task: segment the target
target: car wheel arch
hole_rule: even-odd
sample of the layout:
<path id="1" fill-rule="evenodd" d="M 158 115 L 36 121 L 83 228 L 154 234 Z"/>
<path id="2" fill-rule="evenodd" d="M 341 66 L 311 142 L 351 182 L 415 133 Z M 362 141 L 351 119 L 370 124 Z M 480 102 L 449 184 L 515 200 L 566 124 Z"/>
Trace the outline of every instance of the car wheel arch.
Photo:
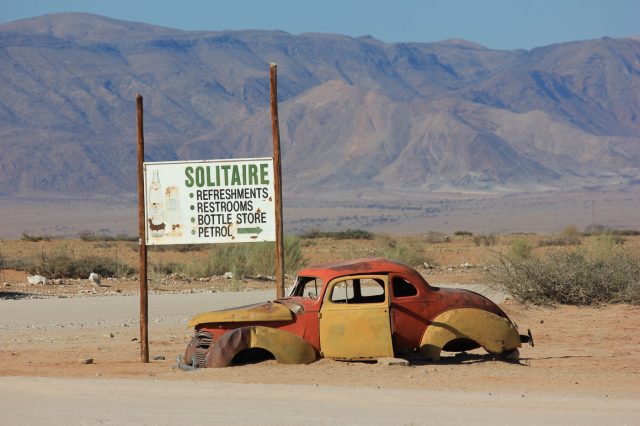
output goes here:
<path id="1" fill-rule="evenodd" d="M 423 333 L 419 348 L 421 354 L 434 362 L 439 360 L 441 351 L 449 344 L 455 340 L 476 342 L 477 347 L 483 347 L 487 352 L 497 355 L 521 347 L 520 338 L 516 327 L 510 320 L 485 310 L 476 308 L 453 308 L 440 313 L 432 320 Z"/>
<path id="2" fill-rule="evenodd" d="M 205 362 L 205 367 L 226 367 L 230 365 L 235 357 L 243 351 L 254 349 L 262 349 L 272 354 L 278 363 L 287 364 L 309 364 L 317 359 L 316 351 L 310 343 L 298 336 L 288 331 L 262 326 L 247 326 L 232 330 L 222 335 L 209 349 Z"/>

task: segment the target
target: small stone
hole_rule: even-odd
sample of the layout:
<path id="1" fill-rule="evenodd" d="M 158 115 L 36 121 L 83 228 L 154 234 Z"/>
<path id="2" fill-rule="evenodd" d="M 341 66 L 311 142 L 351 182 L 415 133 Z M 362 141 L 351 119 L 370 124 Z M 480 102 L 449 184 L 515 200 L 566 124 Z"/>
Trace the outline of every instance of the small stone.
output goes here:
<path id="1" fill-rule="evenodd" d="M 153 360 L 158 361 L 164 361 L 166 359 L 165 356 L 161 355 L 159 356 L 157 356 L 153 358 Z"/>
<path id="2" fill-rule="evenodd" d="M 543 324 L 544 322 L 543 318 L 542 320 L 541 318 L 538 322 L 539 324 Z"/>
<path id="3" fill-rule="evenodd" d="M 390 366 L 398 365 L 403 366 L 408 366 L 409 362 L 406 359 L 387 357 L 382 357 L 384 358 L 379 358 L 377 359 L 377 363 L 381 365 Z"/>
<path id="4" fill-rule="evenodd" d="M 108 334 L 104 334 L 103 337 L 109 338 L 113 338 L 114 336 L 114 334 L 112 333 L 106 333 Z"/>
<path id="5" fill-rule="evenodd" d="M 84 365 L 93 364 L 93 358 L 83 358 L 85 359 L 80 359 L 80 363 Z"/>
<path id="6" fill-rule="evenodd" d="M 44 285 L 48 284 L 49 280 L 45 277 L 40 275 L 36 275 L 32 276 L 27 276 L 27 280 L 29 284 L 33 285 L 38 284 L 44 284 Z"/>
<path id="7" fill-rule="evenodd" d="M 132 338 L 131 340 L 132 342 L 137 341 L 138 341 L 138 338 Z"/>
<path id="8" fill-rule="evenodd" d="M 95 285 L 100 285 L 101 277 L 99 274 L 92 272 L 87 279 Z"/>

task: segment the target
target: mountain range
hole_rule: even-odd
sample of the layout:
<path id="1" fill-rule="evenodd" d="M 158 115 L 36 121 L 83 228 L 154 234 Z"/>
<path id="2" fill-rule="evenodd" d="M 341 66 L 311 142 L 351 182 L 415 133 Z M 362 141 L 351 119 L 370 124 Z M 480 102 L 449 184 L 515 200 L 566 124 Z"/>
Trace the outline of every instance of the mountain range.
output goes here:
<path id="1" fill-rule="evenodd" d="M 71 12 L 0 24 L 0 196 L 134 194 L 136 185 L 135 94 L 144 96 L 146 161 L 160 161 L 271 156 L 272 149 L 269 98 L 269 62 L 277 63 L 284 188 L 290 195 L 337 191 L 537 191 L 558 188 L 582 188 L 640 184 L 640 38 L 606 38 L 557 44 L 526 50 L 493 50 L 461 39 L 430 43 L 385 43 L 374 38 L 312 33 L 294 35 L 279 31 L 186 31 Z"/>

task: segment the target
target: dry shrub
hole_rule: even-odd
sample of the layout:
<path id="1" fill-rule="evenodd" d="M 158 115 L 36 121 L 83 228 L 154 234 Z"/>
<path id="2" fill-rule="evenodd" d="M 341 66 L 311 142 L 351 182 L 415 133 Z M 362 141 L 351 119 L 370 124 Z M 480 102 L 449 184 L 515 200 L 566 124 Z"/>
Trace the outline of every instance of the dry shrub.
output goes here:
<path id="1" fill-rule="evenodd" d="M 26 241 L 32 242 L 47 241 L 51 241 L 53 237 L 49 235 L 43 235 L 29 234 L 25 232 L 23 232 L 21 236 L 21 240 Z"/>
<path id="2" fill-rule="evenodd" d="M 469 231 L 463 230 L 457 230 L 459 231 L 455 231 L 454 234 L 456 236 L 473 236 L 473 233 Z"/>
<path id="3" fill-rule="evenodd" d="M 446 234 L 441 232 L 434 231 L 430 231 L 425 234 L 425 239 L 428 243 L 435 244 L 448 242 L 450 241 L 450 237 Z"/>
<path id="4" fill-rule="evenodd" d="M 511 255 L 498 254 L 498 268 L 488 272 L 490 285 L 495 289 L 509 294 L 520 302 L 541 305 L 547 305 L 556 303 L 575 305 L 590 305 L 604 303 L 640 303 L 640 261 L 621 250 L 616 250 L 612 241 L 599 240 L 586 250 L 574 251 L 560 250 L 543 257 L 532 256 L 518 257 Z"/>
<path id="5" fill-rule="evenodd" d="M 581 237 L 576 226 L 574 225 L 567 225 L 561 232 L 559 235 L 555 235 L 544 239 L 539 242 L 538 246 L 573 246 L 581 244 Z"/>
<path id="6" fill-rule="evenodd" d="M 485 246 L 492 246 L 496 244 L 497 243 L 497 239 L 496 235 L 492 234 L 479 234 L 481 235 L 476 235 L 473 237 L 473 241 L 476 246 L 484 245 Z"/>
<path id="7" fill-rule="evenodd" d="M 45 276 L 52 279 L 61 278 L 87 278 L 93 272 L 105 277 L 115 277 L 123 275 L 127 275 L 135 272 L 135 270 L 127 265 L 117 263 L 111 258 L 96 256 L 90 256 L 78 258 L 74 258 L 66 254 L 56 254 L 52 256 L 43 256 L 34 263 L 28 267 L 27 271 L 33 274 L 37 274 Z"/>

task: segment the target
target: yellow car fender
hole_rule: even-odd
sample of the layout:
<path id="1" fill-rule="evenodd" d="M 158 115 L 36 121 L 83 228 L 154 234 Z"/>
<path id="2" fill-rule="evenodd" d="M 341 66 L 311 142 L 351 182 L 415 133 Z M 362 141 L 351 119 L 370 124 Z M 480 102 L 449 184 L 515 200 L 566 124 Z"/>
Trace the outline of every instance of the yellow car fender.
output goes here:
<path id="1" fill-rule="evenodd" d="M 424 333 L 420 345 L 420 353 L 433 361 L 438 361 L 442 350 L 447 343 L 459 338 L 469 339 L 475 342 L 491 354 L 501 354 L 521 347 L 521 340 L 516 326 L 508 319 L 487 311 L 475 308 L 456 308 L 444 312 L 435 317 Z"/>
<path id="2" fill-rule="evenodd" d="M 298 336 L 287 331 L 261 326 L 249 326 L 235 329 L 226 333 L 211 346 L 206 356 L 205 367 L 225 367 L 230 365 L 234 357 L 244 349 L 259 348 L 269 351 L 275 358 L 278 363 L 287 364 L 308 364 L 316 360 L 316 352 L 312 345 Z"/>

